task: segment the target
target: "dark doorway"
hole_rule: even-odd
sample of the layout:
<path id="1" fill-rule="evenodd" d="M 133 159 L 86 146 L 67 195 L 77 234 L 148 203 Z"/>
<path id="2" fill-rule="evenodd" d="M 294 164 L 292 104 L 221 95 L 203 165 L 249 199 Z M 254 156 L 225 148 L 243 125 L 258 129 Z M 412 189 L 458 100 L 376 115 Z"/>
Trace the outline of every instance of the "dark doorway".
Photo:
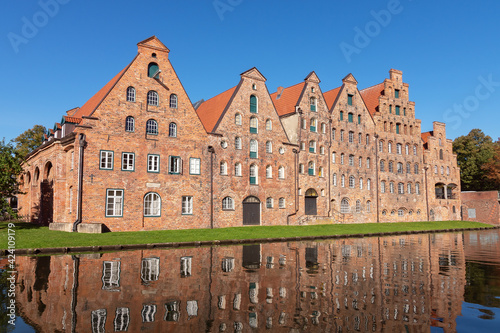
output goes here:
<path id="1" fill-rule="evenodd" d="M 253 196 L 248 196 L 243 202 L 243 225 L 260 225 L 260 200 L 257 198 Z"/>
<path id="2" fill-rule="evenodd" d="M 53 182 L 45 180 L 41 184 L 41 195 L 40 210 L 40 214 L 38 222 L 39 223 L 46 226 L 53 221 L 53 198 L 54 200 Z"/>
<path id="3" fill-rule="evenodd" d="M 243 248 L 242 255 L 242 266 L 247 269 L 259 269 L 261 265 L 261 248 L 260 244 L 256 244 L 254 245 L 246 245 L 241 248 Z"/>
<path id="4" fill-rule="evenodd" d="M 318 195 L 316 191 L 313 189 L 308 189 L 305 194 L 305 215 L 317 215 L 317 199 Z"/>

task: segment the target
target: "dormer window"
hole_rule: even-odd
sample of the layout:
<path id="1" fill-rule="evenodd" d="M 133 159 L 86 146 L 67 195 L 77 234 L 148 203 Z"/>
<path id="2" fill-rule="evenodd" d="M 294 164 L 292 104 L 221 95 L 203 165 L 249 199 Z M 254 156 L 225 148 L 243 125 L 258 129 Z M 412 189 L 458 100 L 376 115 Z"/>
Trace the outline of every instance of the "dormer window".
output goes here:
<path id="1" fill-rule="evenodd" d="M 153 62 L 148 65 L 148 77 L 154 78 L 153 77 L 158 74 L 159 70 L 158 64 L 157 64 Z"/>

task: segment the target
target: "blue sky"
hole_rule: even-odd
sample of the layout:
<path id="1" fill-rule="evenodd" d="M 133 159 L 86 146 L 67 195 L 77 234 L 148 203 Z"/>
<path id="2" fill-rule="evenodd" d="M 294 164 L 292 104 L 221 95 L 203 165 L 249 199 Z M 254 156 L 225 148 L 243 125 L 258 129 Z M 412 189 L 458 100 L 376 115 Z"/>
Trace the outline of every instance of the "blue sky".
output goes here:
<path id="1" fill-rule="evenodd" d="M 422 131 L 432 130 L 432 121 L 447 122 L 447 136 L 452 139 L 467 134 L 472 128 L 480 128 L 495 140 L 499 137 L 500 109 L 500 19 L 500 2 L 492 0 L 477 2 L 410 0 L 372 1 L 295 1 L 225 0 L 99 1 L 60 0 L 22 1 L 5 0 L 0 15 L 0 59 L 2 78 L 0 82 L 0 138 L 12 139 L 35 124 L 52 127 L 68 109 L 82 105 L 117 73 L 131 61 L 136 54 L 138 42 L 155 34 L 170 50 L 170 59 L 192 102 L 209 98 L 237 84 L 240 73 L 255 66 L 266 76 L 268 88 L 271 93 L 279 86 L 288 86 L 301 82 L 313 69 L 319 75 L 323 92 L 339 86 L 343 77 L 351 72 L 356 78 L 360 89 L 382 82 L 391 68 L 402 70 L 404 81 L 410 84 L 410 99 L 416 102 L 416 117 L 422 120 Z"/>

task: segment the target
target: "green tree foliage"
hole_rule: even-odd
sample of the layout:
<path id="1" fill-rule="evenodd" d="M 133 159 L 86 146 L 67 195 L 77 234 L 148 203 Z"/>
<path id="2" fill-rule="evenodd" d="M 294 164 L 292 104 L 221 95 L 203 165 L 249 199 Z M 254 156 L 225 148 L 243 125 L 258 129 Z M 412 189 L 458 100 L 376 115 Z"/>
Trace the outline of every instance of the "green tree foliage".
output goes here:
<path id="1" fill-rule="evenodd" d="M 5 212 L 14 218 L 17 217 L 15 212 L 13 212 L 7 200 L 19 193 L 18 176 L 22 173 L 21 160 L 19 154 L 11 143 L 5 145 L 5 139 L 0 142 L 0 213 L 4 214 Z"/>
<path id="2" fill-rule="evenodd" d="M 47 131 L 45 127 L 41 125 L 35 125 L 32 129 L 28 129 L 13 140 L 16 146 L 15 146 L 20 156 L 24 158 L 26 155 L 39 146 L 43 143 L 43 135 Z"/>
<path id="3" fill-rule="evenodd" d="M 469 134 L 465 136 L 461 136 L 454 140 L 453 145 L 453 150 L 457 155 L 457 160 L 461 173 L 461 189 L 464 191 L 480 191 L 497 189 L 497 184 L 487 177 L 488 172 L 486 168 L 487 164 L 494 158 L 495 152 L 494 145 L 491 137 L 486 135 L 479 129 L 472 129 Z"/>

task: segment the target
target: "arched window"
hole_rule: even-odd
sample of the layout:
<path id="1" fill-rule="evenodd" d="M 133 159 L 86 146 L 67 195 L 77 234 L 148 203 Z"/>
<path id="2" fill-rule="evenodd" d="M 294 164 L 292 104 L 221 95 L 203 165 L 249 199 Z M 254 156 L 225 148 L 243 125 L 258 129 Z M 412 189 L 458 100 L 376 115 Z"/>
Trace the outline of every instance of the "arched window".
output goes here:
<path id="1" fill-rule="evenodd" d="M 234 210 L 234 201 L 231 197 L 227 196 L 229 197 L 225 197 L 222 201 L 222 210 Z"/>
<path id="2" fill-rule="evenodd" d="M 363 178 L 360 178 L 359 181 L 359 188 L 362 189 L 363 189 Z"/>
<path id="3" fill-rule="evenodd" d="M 271 141 L 267 141 L 266 144 L 266 153 L 272 153 L 273 149 L 272 151 L 272 143 Z"/>
<path id="4" fill-rule="evenodd" d="M 266 178 L 272 178 L 272 167 L 271 165 L 267 165 L 266 168 Z"/>
<path id="5" fill-rule="evenodd" d="M 324 171 L 323 167 L 319 167 L 318 171 L 319 170 L 318 174 L 319 176 L 320 177 L 324 177 Z"/>
<path id="6" fill-rule="evenodd" d="M 311 118 L 310 123 L 310 131 L 312 132 L 316 132 L 317 130 L 317 120 L 315 118 Z"/>
<path id="7" fill-rule="evenodd" d="M 370 141 L 370 137 L 369 134 L 366 134 L 366 145 L 369 145 Z"/>
<path id="8" fill-rule="evenodd" d="M 349 179 L 349 188 L 354 188 L 355 186 L 355 178 L 354 176 L 350 176 Z"/>
<path id="9" fill-rule="evenodd" d="M 283 197 L 279 198 L 279 208 L 282 209 L 286 208 L 285 203 L 285 199 L 286 198 Z"/>
<path id="10" fill-rule="evenodd" d="M 177 137 L 177 127 L 176 123 L 172 122 L 169 125 L 169 137 Z"/>
<path id="11" fill-rule="evenodd" d="M 325 154 L 325 151 L 324 146 L 320 146 L 320 154 L 323 155 Z"/>
<path id="12" fill-rule="evenodd" d="M 349 167 L 350 166 L 354 166 L 354 155 L 349 155 L 348 160 Z"/>
<path id="13" fill-rule="evenodd" d="M 343 116 L 344 112 L 342 111 L 340 111 L 339 114 L 339 120 L 342 121 L 343 121 L 344 116 L 343 118 Z"/>
<path id="14" fill-rule="evenodd" d="M 407 143 L 405 146 L 405 151 L 406 155 L 409 155 L 409 146 Z"/>
<path id="15" fill-rule="evenodd" d="M 367 201 L 366 204 L 366 212 L 369 213 L 370 213 L 371 209 L 371 201 Z"/>
<path id="16" fill-rule="evenodd" d="M 177 108 L 177 95 L 175 94 L 171 94 L 170 97 L 170 104 L 169 102 L 170 108 Z"/>
<path id="17" fill-rule="evenodd" d="M 443 151 L 441 148 L 439 151 L 439 156 L 440 160 L 443 160 Z"/>
<path id="18" fill-rule="evenodd" d="M 144 216 L 160 216 L 161 208 L 161 199 L 160 197 L 157 193 L 151 192 L 147 194 L 146 194 L 144 198 Z"/>
<path id="19" fill-rule="evenodd" d="M 367 187 L 366 185 L 367 189 L 367 190 L 371 190 L 371 180 L 369 177 L 367 180 Z"/>
<path id="20" fill-rule="evenodd" d="M 436 164 L 434 167 L 434 173 L 437 174 L 438 174 L 438 168 Z"/>
<path id="21" fill-rule="evenodd" d="M 385 193 L 386 189 L 386 183 L 387 182 L 383 181 L 381 183 L 381 193 Z"/>
<path id="22" fill-rule="evenodd" d="M 312 161 L 311 160 L 308 164 L 308 173 L 310 176 L 315 175 L 315 163 Z"/>
<path id="23" fill-rule="evenodd" d="M 310 110 L 315 112 L 317 111 L 316 108 L 316 99 L 315 97 L 311 97 L 310 100 Z"/>
<path id="24" fill-rule="evenodd" d="M 235 116 L 235 124 L 239 126 L 242 124 L 242 117 L 240 113 L 236 113 Z"/>
<path id="25" fill-rule="evenodd" d="M 130 116 L 129 116 L 127 117 L 126 118 L 125 131 L 130 132 L 134 132 L 135 128 L 135 122 L 134 117 Z"/>
<path id="26" fill-rule="evenodd" d="M 411 183 L 408 183 L 407 186 L 407 193 L 409 194 L 413 193 L 412 192 L 411 186 L 412 188 Z"/>
<path id="27" fill-rule="evenodd" d="M 131 86 L 127 88 L 127 92 L 126 99 L 128 102 L 135 102 L 136 96 L 136 92 L 134 87 Z"/>
<path id="28" fill-rule="evenodd" d="M 225 161 L 221 161 L 220 164 L 220 174 L 223 175 L 227 175 L 227 162 Z"/>
<path id="29" fill-rule="evenodd" d="M 343 198 L 341 201 L 341 208 L 340 212 L 344 214 L 348 213 L 350 212 L 350 208 L 348 199 L 347 198 Z"/>
<path id="30" fill-rule="evenodd" d="M 250 133 L 258 133 L 258 119 L 256 117 L 252 116 L 250 119 Z"/>
<path id="31" fill-rule="evenodd" d="M 146 126 L 146 133 L 148 134 L 157 135 L 158 133 L 158 125 L 156 121 L 152 119 L 151 119 L 147 121 Z"/>
<path id="32" fill-rule="evenodd" d="M 326 132 L 326 124 L 325 123 L 321 123 L 321 131 L 324 135 Z"/>
<path id="33" fill-rule="evenodd" d="M 356 213 L 361 213 L 361 204 L 360 200 L 357 200 L 356 202 L 356 206 L 355 210 L 356 208 Z"/>
<path id="34" fill-rule="evenodd" d="M 419 174 L 419 165 L 417 162 L 414 166 L 414 174 Z"/>
<path id="35" fill-rule="evenodd" d="M 348 113 L 348 121 L 349 123 L 353 123 L 353 113 Z"/>
<path id="36" fill-rule="evenodd" d="M 406 165 L 406 173 L 410 174 L 411 172 L 411 164 L 408 162 Z"/>
<path id="37" fill-rule="evenodd" d="M 384 141 L 379 141 L 378 145 L 379 143 L 379 152 L 383 152 Z"/>
<path id="38" fill-rule="evenodd" d="M 348 133 L 348 141 L 349 143 L 353 143 L 354 139 L 353 140 L 354 136 L 354 132 L 350 131 Z"/>
<path id="39" fill-rule="evenodd" d="M 309 143 L 309 152 L 312 153 L 316 153 L 316 142 L 313 140 L 312 139 Z"/>
<path id="40" fill-rule="evenodd" d="M 402 183 L 398 183 L 398 194 L 404 194 L 404 184 Z"/>
<path id="41" fill-rule="evenodd" d="M 394 193 L 394 182 L 391 181 L 389 184 L 389 187 L 390 193 Z"/>
<path id="42" fill-rule="evenodd" d="M 385 162 L 386 161 L 382 160 L 380 162 L 380 170 L 381 172 L 385 172 Z"/>
<path id="43" fill-rule="evenodd" d="M 450 167 L 447 167 L 447 168 L 446 172 L 449 177 L 450 174 Z"/>
<path id="44" fill-rule="evenodd" d="M 253 164 L 250 167 L 249 173 L 250 177 L 250 184 L 258 184 L 258 169 L 257 165 Z"/>
<path id="45" fill-rule="evenodd" d="M 241 163 L 237 162 L 236 164 L 235 162 L 235 176 L 237 176 L 241 177 L 242 175 L 242 168 Z"/>
<path id="46" fill-rule="evenodd" d="M 342 174 L 341 177 L 341 187 L 343 187 L 344 189 L 345 185 L 345 175 Z"/>
<path id="47" fill-rule="evenodd" d="M 413 148 L 413 155 L 417 155 L 417 145 L 414 145 Z"/>
<path id="48" fill-rule="evenodd" d="M 238 150 L 242 149 L 242 142 L 240 137 L 235 137 L 235 149 L 239 149 Z"/>
<path id="49" fill-rule="evenodd" d="M 258 142 L 256 140 L 252 139 L 251 141 L 250 139 L 250 158 L 258 158 Z"/>
<path id="50" fill-rule="evenodd" d="M 397 172 L 398 174 L 402 174 L 404 173 L 403 170 L 403 164 L 399 162 L 397 164 Z"/>
<path id="51" fill-rule="evenodd" d="M 389 141 L 388 144 L 388 153 L 392 153 L 392 142 Z"/>
<path id="52" fill-rule="evenodd" d="M 370 169 L 371 160 L 372 159 L 368 158 L 366 160 L 366 168 L 369 169 Z"/>
<path id="53" fill-rule="evenodd" d="M 148 77 L 150 77 L 152 78 L 158 73 L 159 69 L 158 64 L 157 64 L 153 62 L 148 64 Z"/>
<path id="54" fill-rule="evenodd" d="M 415 192 L 418 196 L 420 193 L 420 188 L 419 190 L 420 185 L 421 184 L 417 183 L 415 185 Z"/>
<path id="55" fill-rule="evenodd" d="M 272 129 L 272 121 L 269 119 L 267 119 L 266 122 L 266 130 L 271 131 Z"/>
<path id="56" fill-rule="evenodd" d="M 444 175 L 444 167 L 442 166 L 440 167 L 441 175 Z"/>
<path id="57" fill-rule="evenodd" d="M 394 171 L 393 168 L 393 161 L 389 161 L 388 166 L 388 170 L 389 172 L 393 172 Z"/>
<path id="58" fill-rule="evenodd" d="M 397 154 L 401 155 L 402 153 L 402 144 L 398 143 L 397 144 Z"/>
<path id="59" fill-rule="evenodd" d="M 300 163 L 299 166 L 299 172 L 300 174 L 304 174 L 305 172 L 304 164 Z"/>
<path id="60" fill-rule="evenodd" d="M 335 172 L 333 175 L 333 186 L 337 186 L 337 175 Z"/>
<path id="61" fill-rule="evenodd" d="M 148 105 L 154 106 L 158 106 L 159 104 L 158 93 L 155 91 L 149 91 L 147 95 L 147 99 Z"/>
<path id="62" fill-rule="evenodd" d="M 258 113 L 258 104 L 257 97 L 253 95 L 251 95 L 250 98 L 250 112 L 253 113 Z"/>
<path id="63" fill-rule="evenodd" d="M 269 197 L 266 200 L 266 208 L 273 208 L 273 198 Z"/>
<path id="64" fill-rule="evenodd" d="M 285 177 L 285 168 L 283 166 L 279 166 L 278 171 L 278 178 L 280 179 L 284 179 Z"/>
<path id="65" fill-rule="evenodd" d="M 344 130 L 340 130 L 340 141 L 343 142 L 344 142 L 344 133 L 345 131 Z"/>
<path id="66" fill-rule="evenodd" d="M 334 128 L 332 128 L 332 140 L 335 140 L 336 133 L 336 129 Z"/>
<path id="67" fill-rule="evenodd" d="M 342 166 L 344 163 L 344 155 L 345 157 L 344 152 L 343 154 L 342 152 L 340 157 L 342 158 L 340 159 L 341 161 Z"/>

